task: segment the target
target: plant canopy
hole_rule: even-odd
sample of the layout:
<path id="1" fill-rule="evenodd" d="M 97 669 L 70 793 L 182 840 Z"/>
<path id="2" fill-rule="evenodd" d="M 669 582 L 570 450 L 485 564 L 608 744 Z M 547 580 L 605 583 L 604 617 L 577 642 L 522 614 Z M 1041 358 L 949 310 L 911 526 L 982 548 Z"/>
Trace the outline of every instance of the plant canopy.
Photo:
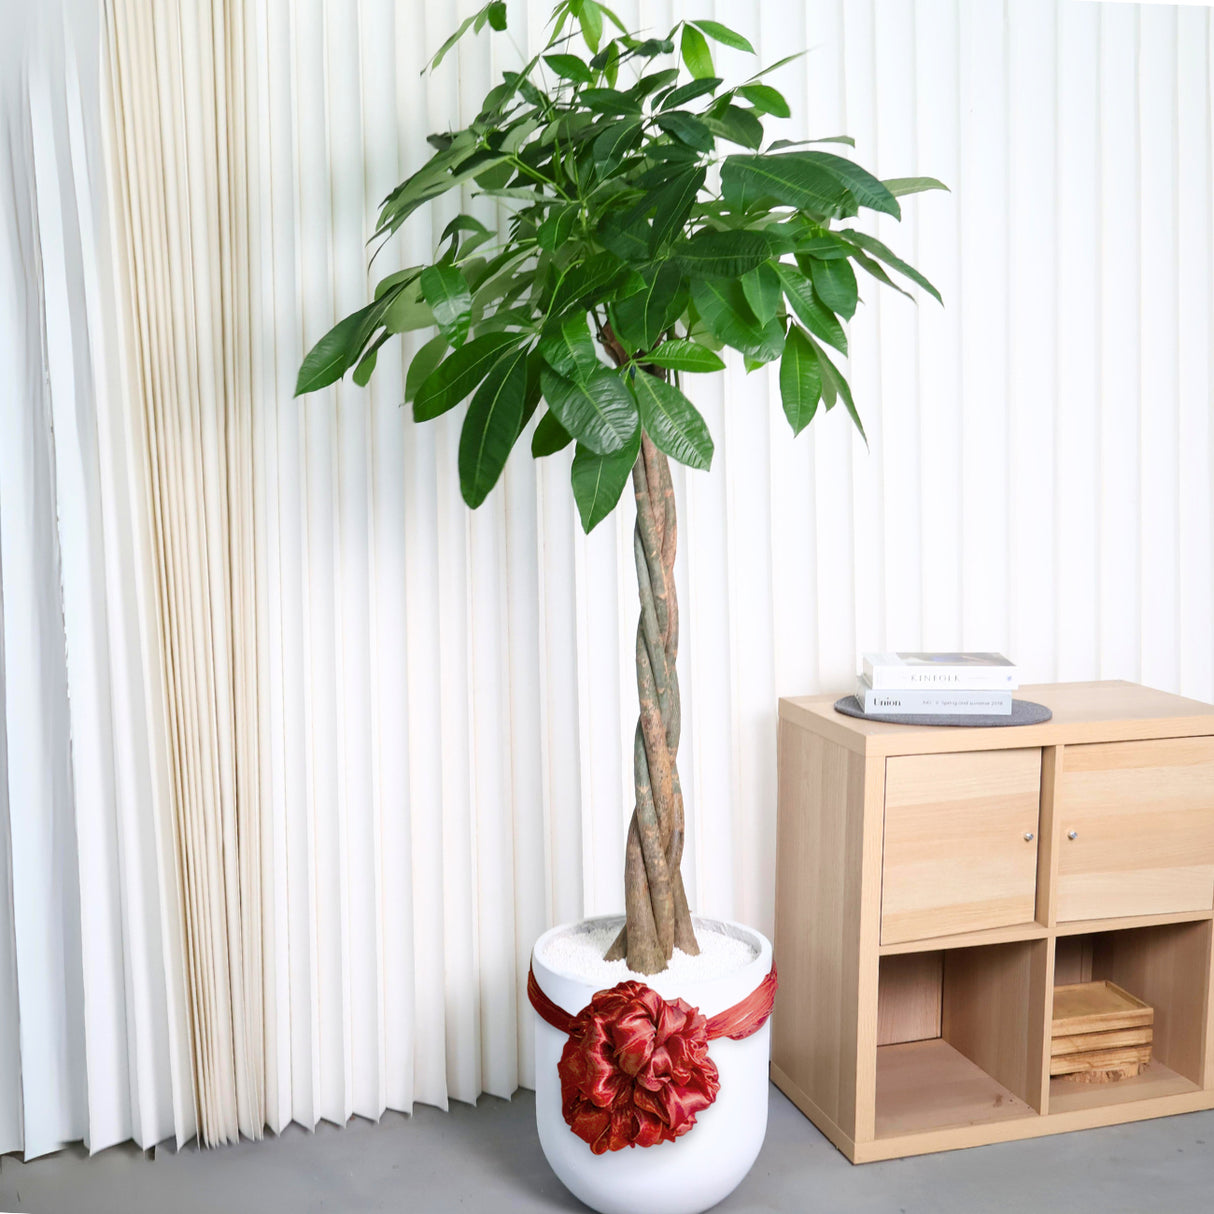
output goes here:
<path id="1" fill-rule="evenodd" d="M 531 433 L 531 453 L 540 459 L 574 444 L 570 484 L 587 533 L 612 512 L 631 476 L 636 507 L 634 550 L 641 610 L 636 645 L 639 715 L 634 742 L 634 802 L 625 859 L 626 926 L 607 955 L 646 975 L 664 969 L 675 948 L 698 952 L 680 871 L 684 839 L 684 807 L 676 762 L 681 718 L 676 665 L 679 629 L 675 588 L 676 518 L 669 459 L 706 470 L 715 449 L 706 423 L 683 389 L 685 376 L 721 372 L 726 346 L 740 353 L 748 370 L 778 361 L 781 401 L 794 435 L 839 400 L 864 434 L 847 380 L 834 358 L 848 353 L 845 327 L 859 304 L 858 271 L 901 292 L 891 273 L 940 297 L 927 279 L 854 221 L 862 208 L 899 219 L 899 196 L 944 187 L 929 177 L 880 181 L 839 150 L 849 138 L 767 141 L 765 124 L 791 115 L 787 100 L 764 78 L 788 59 L 730 85 L 716 71 L 721 48 L 754 54 L 748 39 L 713 20 L 680 21 L 664 38 L 629 33 L 610 9 L 595 0 L 559 0 L 541 53 L 489 89 L 473 123 L 429 138 L 431 158 L 384 199 L 375 236 L 386 241 L 420 208 L 457 187 L 499 204 L 494 225 L 464 210 L 445 224 L 433 262 L 391 273 L 378 282 L 373 301 L 341 321 L 305 356 L 296 395 L 326 387 L 352 369 L 355 383 L 366 385 L 381 345 L 396 333 L 437 330 L 411 357 L 404 391 L 418 422 L 439 417 L 467 401 L 457 454 L 462 495 L 473 509 L 485 500 L 542 401 L 546 408 Z M 506 28 L 506 5 L 495 0 L 465 21 L 431 60 L 433 69 L 468 31 Z"/>
<path id="2" fill-rule="evenodd" d="M 682 376 L 721 371 L 724 346 L 741 352 L 748 370 L 778 360 L 781 401 L 794 434 L 839 400 L 864 433 L 846 377 L 827 351 L 848 352 L 844 326 L 860 300 L 856 268 L 897 290 L 891 271 L 939 297 L 933 285 L 880 241 L 849 225 L 861 208 L 900 218 L 898 196 L 943 186 L 929 177 L 880 181 L 849 158 L 822 146 L 852 143 L 849 138 L 765 142 L 765 121 L 791 114 L 786 98 L 762 79 L 787 59 L 730 86 L 716 74 L 713 44 L 754 54 L 748 39 L 713 20 L 679 22 L 664 38 L 628 33 L 611 9 L 593 0 L 562 0 L 554 10 L 548 42 L 538 55 L 490 89 L 475 120 L 463 129 L 429 136 L 434 155 L 384 200 L 374 236 L 388 239 L 423 205 L 460 186 L 501 202 L 509 217 L 496 230 L 464 211 L 443 228 L 435 262 L 394 272 L 378 283 L 371 303 L 342 320 L 311 349 L 299 372 L 296 395 L 326 387 L 350 370 L 360 386 L 373 374 L 378 348 L 395 333 L 437 328 L 409 364 L 405 395 L 418 422 L 438 417 L 467 400 L 458 453 L 461 492 L 470 508 L 483 503 L 541 400 L 547 407 L 531 439 L 533 457 L 549 456 L 575 441 L 571 483 L 583 526 L 588 532 L 614 509 L 637 457 L 642 428 L 660 451 L 691 468 L 708 468 L 714 451 L 708 426 L 682 388 Z M 462 24 L 431 60 L 434 69 L 468 31 L 506 29 L 505 4 L 495 0 Z M 577 29 L 587 53 L 573 52 Z"/>

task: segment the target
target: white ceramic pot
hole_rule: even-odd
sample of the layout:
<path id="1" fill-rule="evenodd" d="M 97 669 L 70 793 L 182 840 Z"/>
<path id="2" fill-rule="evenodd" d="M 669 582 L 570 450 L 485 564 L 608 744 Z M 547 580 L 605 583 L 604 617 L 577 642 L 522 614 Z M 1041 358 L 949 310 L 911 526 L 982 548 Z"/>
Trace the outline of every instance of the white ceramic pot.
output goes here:
<path id="1" fill-rule="evenodd" d="M 724 1038 L 710 1041 L 709 1053 L 719 1072 L 720 1090 L 714 1103 L 698 1115 L 695 1126 L 677 1140 L 648 1147 L 630 1147 L 596 1156 L 563 1118 L 558 1063 L 568 1037 L 535 1015 L 537 1124 L 542 1150 L 557 1176 L 576 1197 L 602 1214 L 698 1214 L 723 1200 L 747 1174 L 759 1153 L 766 1132 L 769 1092 L 770 1021 L 755 1034 L 738 1042 Z M 715 930 L 749 941 L 757 951 L 755 959 L 730 975 L 676 986 L 664 973 L 651 976 L 646 983 L 664 999 L 682 998 L 710 1018 L 749 996 L 771 970 L 771 943 L 759 933 L 740 924 L 695 918 L 697 930 Z M 571 928 L 562 925 L 544 934 L 534 946 L 532 966 L 538 984 L 551 1001 L 573 1015 L 584 1009 L 599 988 L 559 972 L 544 961 L 548 943 Z M 622 924 L 621 916 L 589 921 L 600 924 Z"/>

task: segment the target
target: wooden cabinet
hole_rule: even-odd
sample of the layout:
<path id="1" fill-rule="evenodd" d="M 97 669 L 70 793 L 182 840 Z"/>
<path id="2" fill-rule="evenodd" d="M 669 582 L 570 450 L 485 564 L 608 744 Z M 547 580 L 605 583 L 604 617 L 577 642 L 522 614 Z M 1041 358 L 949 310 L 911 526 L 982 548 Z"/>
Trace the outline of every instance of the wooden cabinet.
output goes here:
<path id="1" fill-rule="evenodd" d="M 1040 786 L 1040 752 L 1039 748 L 892 757 L 886 765 L 882 889 L 881 940 L 883 944 L 1032 921 L 1034 916 Z"/>
<path id="2" fill-rule="evenodd" d="M 1211 955 L 1214 926 L 1214 707 L 1124 682 L 1026 687 L 1020 695 L 1052 707 L 1052 721 L 1022 728 L 937 728 L 858 721 L 833 712 L 834 696 L 781 700 L 775 948 L 781 983 L 773 1019 L 772 1072 L 776 1084 L 854 1161 L 862 1162 L 1214 1107 L 1214 1008 Z M 1115 983 L 1155 1008 L 1154 1056 L 1141 1076 L 1087 1086 L 1050 1073 L 1053 984 L 1104 980 Z"/>
<path id="3" fill-rule="evenodd" d="M 1214 738 L 1202 737 L 1067 746 L 1062 756 L 1055 810 L 1062 826 L 1058 860 L 1058 919 L 1062 921 L 1211 909 L 1214 904 Z"/>

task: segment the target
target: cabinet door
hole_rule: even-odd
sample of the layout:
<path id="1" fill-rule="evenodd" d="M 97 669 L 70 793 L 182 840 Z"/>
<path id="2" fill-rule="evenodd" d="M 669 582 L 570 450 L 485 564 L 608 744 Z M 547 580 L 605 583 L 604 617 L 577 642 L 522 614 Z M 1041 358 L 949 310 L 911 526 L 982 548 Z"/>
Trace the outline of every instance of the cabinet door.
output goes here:
<path id="1" fill-rule="evenodd" d="M 896 757 L 887 760 L 881 935 L 884 944 L 1024 923 L 1034 920 L 1040 787 L 1040 749 L 1020 749 Z"/>
<path id="2" fill-rule="evenodd" d="M 1057 918 L 1062 921 L 1211 909 L 1214 904 L 1214 739 L 1206 737 L 1066 746 L 1061 753 L 1062 769 L 1057 788 L 1055 818 L 1059 829 L 1058 852 Z"/>

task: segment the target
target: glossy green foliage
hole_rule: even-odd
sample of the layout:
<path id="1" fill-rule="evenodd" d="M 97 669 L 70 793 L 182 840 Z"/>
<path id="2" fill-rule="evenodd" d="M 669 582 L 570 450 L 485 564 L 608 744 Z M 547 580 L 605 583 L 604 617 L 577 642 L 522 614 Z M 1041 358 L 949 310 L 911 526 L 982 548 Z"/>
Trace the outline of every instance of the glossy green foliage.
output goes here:
<path id="1" fill-rule="evenodd" d="M 299 372 L 297 395 L 326 387 L 348 373 L 361 385 L 373 375 L 378 347 L 391 335 L 425 329 L 437 333 L 418 348 L 406 371 L 404 396 L 421 422 L 466 403 L 459 447 L 460 489 L 472 508 L 484 501 L 541 401 L 545 406 L 530 442 L 533 457 L 546 457 L 575 443 L 570 482 L 586 531 L 610 514 L 628 482 L 644 434 L 671 457 L 693 468 L 708 468 L 714 448 L 707 426 L 680 383 L 681 375 L 720 373 L 724 346 L 742 353 L 748 369 L 778 361 L 781 398 L 794 434 L 839 400 L 860 426 L 846 377 L 825 348 L 847 355 L 845 327 L 861 299 L 857 269 L 883 285 L 898 286 L 890 273 L 939 297 L 925 277 L 852 221 L 863 209 L 899 219 L 901 196 L 944 187 L 929 177 L 880 181 L 851 159 L 819 145 L 851 143 L 844 135 L 809 143 L 767 138 L 767 124 L 790 117 L 788 101 L 763 78 L 780 63 L 731 84 L 721 70 L 754 49 L 744 36 L 710 19 L 680 22 L 662 38 L 629 33 L 609 7 L 594 0 L 560 0 L 552 14 L 549 39 L 539 55 L 489 88 L 475 121 L 460 130 L 430 135 L 431 158 L 383 200 L 375 236 L 387 241 L 426 203 L 456 189 L 465 208 L 444 228 L 431 264 L 391 273 L 378 284 L 373 302 L 337 324 L 309 352 Z M 506 7 L 496 0 L 467 19 L 430 62 L 435 69 L 463 35 L 506 28 Z"/>

